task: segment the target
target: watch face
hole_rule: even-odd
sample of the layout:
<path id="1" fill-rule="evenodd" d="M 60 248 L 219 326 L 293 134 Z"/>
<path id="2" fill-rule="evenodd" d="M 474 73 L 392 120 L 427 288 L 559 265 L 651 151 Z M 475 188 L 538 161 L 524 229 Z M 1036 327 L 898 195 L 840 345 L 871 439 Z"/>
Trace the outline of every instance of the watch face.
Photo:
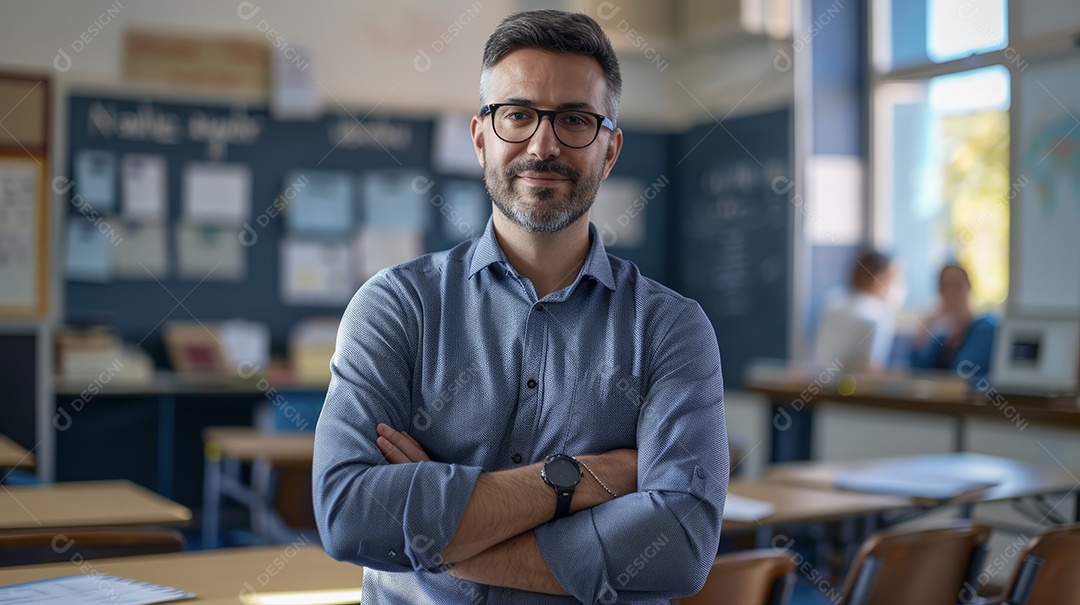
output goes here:
<path id="1" fill-rule="evenodd" d="M 571 459 L 564 457 L 559 457 L 546 463 L 544 469 L 546 479 L 551 483 L 560 487 L 574 487 L 580 480 L 580 472 L 578 468 Z"/>

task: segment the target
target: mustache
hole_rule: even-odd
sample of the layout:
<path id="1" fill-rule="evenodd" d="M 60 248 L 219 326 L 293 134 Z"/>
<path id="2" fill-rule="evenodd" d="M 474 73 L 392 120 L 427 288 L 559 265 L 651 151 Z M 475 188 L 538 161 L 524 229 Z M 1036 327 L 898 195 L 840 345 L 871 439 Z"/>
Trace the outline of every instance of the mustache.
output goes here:
<path id="1" fill-rule="evenodd" d="M 524 172 L 544 172 L 553 173 L 572 181 L 577 182 L 581 174 L 574 168 L 551 159 L 542 160 L 532 159 L 520 159 L 508 164 L 505 169 L 505 173 L 508 178 L 517 176 Z"/>

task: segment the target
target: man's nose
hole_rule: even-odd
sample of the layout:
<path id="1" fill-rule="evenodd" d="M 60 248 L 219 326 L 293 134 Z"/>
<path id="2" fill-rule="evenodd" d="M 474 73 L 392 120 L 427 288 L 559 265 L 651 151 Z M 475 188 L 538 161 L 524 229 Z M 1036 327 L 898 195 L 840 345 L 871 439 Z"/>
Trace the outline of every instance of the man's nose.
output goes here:
<path id="1" fill-rule="evenodd" d="M 537 130 L 529 141 L 528 152 L 533 155 L 542 159 L 558 157 L 561 152 L 561 145 L 556 136 L 554 130 L 554 122 L 551 116 L 540 117 L 540 122 Z M 548 124 L 543 123 L 546 117 Z"/>

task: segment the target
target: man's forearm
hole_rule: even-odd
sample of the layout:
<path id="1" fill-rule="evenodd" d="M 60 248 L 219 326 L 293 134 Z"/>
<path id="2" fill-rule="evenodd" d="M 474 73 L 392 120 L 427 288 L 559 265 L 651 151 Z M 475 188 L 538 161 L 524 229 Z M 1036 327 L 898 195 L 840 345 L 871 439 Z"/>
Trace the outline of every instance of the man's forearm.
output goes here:
<path id="1" fill-rule="evenodd" d="M 459 523 L 455 535 L 442 553 L 443 560 L 448 563 L 459 563 L 477 555 L 511 538 L 528 531 L 552 518 L 556 501 L 554 491 L 540 480 L 540 463 L 515 469 L 481 474 Z"/>
<path id="2" fill-rule="evenodd" d="M 569 594 L 560 586 L 544 560 L 534 533 L 529 530 L 494 546 L 469 559 L 462 561 L 447 572 L 453 576 L 483 584 L 555 595 Z"/>
<path id="3" fill-rule="evenodd" d="M 530 530 L 551 520 L 555 512 L 556 500 L 554 490 L 540 478 L 541 462 L 520 468 L 486 473 L 480 475 L 454 536 L 442 553 L 443 562 L 457 563 L 475 556 L 494 546 Z M 602 454 L 578 457 L 622 494 L 633 492 L 636 488 L 636 450 L 616 450 Z M 571 502 L 571 513 L 586 509 L 608 501 L 612 497 L 587 473 L 584 479 L 578 486 Z"/>

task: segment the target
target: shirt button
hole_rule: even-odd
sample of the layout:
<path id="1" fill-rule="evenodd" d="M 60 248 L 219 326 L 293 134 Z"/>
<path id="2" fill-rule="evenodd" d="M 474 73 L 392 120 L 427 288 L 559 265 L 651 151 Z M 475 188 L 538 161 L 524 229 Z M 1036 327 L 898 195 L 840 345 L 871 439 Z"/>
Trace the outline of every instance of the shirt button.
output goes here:
<path id="1" fill-rule="evenodd" d="M 514 463 L 520 463 L 524 459 L 523 458 L 520 453 L 516 453 L 512 455 L 512 459 Z"/>
<path id="2" fill-rule="evenodd" d="M 545 308 L 543 304 L 538 303 L 535 308 L 537 312 L 544 312 Z"/>
<path id="3" fill-rule="evenodd" d="M 532 389 L 536 388 L 538 383 L 535 379 L 528 379 L 527 383 L 527 387 L 531 389 Z"/>

